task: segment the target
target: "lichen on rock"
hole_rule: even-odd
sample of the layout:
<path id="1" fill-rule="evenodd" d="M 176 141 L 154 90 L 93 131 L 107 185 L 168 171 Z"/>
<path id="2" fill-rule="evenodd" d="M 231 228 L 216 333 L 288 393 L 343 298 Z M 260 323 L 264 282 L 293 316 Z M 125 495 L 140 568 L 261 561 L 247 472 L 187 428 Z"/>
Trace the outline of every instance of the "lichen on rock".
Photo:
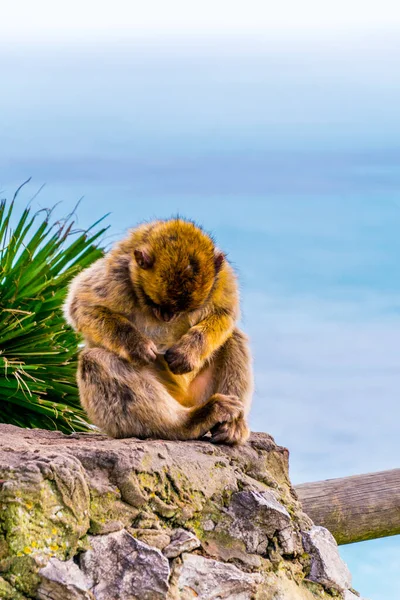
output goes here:
<path id="1" fill-rule="evenodd" d="M 318 546 L 312 523 L 302 510 L 288 478 L 288 452 L 265 434 L 254 434 L 246 445 L 238 448 L 211 444 L 206 440 L 187 442 L 130 439 L 116 440 L 97 434 L 76 434 L 72 435 L 0 425 L 0 600 L 93 600 L 174 600 L 228 598 L 239 600 L 307 600 L 349 596 L 350 580 L 332 576 L 339 563 Z M 319 560 L 325 563 L 325 576 L 315 575 Z"/>

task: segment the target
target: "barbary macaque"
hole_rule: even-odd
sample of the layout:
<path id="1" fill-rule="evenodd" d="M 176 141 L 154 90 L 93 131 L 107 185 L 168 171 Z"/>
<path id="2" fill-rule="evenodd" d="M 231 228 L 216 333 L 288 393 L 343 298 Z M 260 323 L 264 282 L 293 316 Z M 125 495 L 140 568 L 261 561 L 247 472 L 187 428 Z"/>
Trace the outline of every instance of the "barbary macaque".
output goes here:
<path id="1" fill-rule="evenodd" d="M 240 445 L 248 439 L 249 431 L 246 421 L 253 390 L 251 359 L 247 337 L 235 326 L 239 316 L 239 295 L 235 273 L 225 256 L 215 245 L 211 237 L 193 222 L 176 218 L 143 224 L 134 229 L 108 253 L 78 275 L 71 284 L 65 306 L 65 314 L 68 321 L 84 337 L 85 345 L 79 356 L 78 381 L 81 402 L 92 422 L 113 437 L 158 438 L 176 440 L 197 439 L 210 432 L 212 442 Z"/>

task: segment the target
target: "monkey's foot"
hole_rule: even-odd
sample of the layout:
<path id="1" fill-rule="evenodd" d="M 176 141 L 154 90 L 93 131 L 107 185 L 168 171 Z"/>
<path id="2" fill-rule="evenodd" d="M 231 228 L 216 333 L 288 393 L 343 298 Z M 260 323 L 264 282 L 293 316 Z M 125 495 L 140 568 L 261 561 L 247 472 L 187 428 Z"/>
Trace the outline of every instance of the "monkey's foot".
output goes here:
<path id="1" fill-rule="evenodd" d="M 243 418 L 243 405 L 240 401 L 237 396 L 217 393 L 212 396 L 207 403 L 206 406 L 210 407 L 214 419 L 214 423 L 218 424 L 222 424 L 226 422 L 230 423 L 240 418 Z"/>
<path id="2" fill-rule="evenodd" d="M 215 426 L 211 431 L 212 436 L 210 441 L 213 443 L 235 445 L 243 444 L 249 439 L 250 431 L 244 419 L 245 418 L 238 418 L 233 421 L 221 423 Z"/>

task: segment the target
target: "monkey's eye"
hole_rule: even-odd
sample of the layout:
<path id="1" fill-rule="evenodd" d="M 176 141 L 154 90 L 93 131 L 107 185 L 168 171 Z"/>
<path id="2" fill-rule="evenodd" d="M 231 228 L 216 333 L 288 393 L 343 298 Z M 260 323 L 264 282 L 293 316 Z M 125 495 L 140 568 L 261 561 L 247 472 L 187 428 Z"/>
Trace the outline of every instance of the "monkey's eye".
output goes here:
<path id="1" fill-rule="evenodd" d="M 153 301 L 149 295 L 143 290 L 142 289 L 142 293 L 144 297 L 146 304 L 152 309 L 160 309 L 160 305 L 159 305 Z"/>

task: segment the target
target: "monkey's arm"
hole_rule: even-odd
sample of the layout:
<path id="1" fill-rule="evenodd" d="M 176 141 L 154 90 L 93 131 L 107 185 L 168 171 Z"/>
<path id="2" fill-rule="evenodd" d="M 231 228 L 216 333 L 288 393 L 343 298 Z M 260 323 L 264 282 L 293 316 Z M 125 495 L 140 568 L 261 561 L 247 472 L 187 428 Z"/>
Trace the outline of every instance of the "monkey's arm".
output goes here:
<path id="1" fill-rule="evenodd" d="M 141 363 L 148 363 L 156 359 L 157 355 L 157 349 L 154 343 L 150 339 L 146 339 L 127 318 L 119 314 L 113 312 L 104 306 L 83 304 L 78 307 L 74 316 L 77 331 L 81 332 L 90 342 L 96 346 L 102 347 L 113 352 L 119 356 L 128 360 Z"/>
<path id="2" fill-rule="evenodd" d="M 194 326 L 172 347 L 166 352 L 165 357 L 171 371 L 176 374 L 180 374 L 187 373 L 196 369 L 220 347 L 229 337 L 232 333 L 236 321 L 234 313 L 226 308 L 216 307 L 209 315 Z"/>
<path id="3" fill-rule="evenodd" d="M 89 343 L 105 348 L 123 358 L 137 362 L 146 363 L 155 360 L 157 352 L 156 347 L 153 342 L 141 334 L 129 320 L 118 311 L 117 301 L 129 305 L 122 287 L 112 281 L 109 281 L 104 270 L 104 261 L 101 259 L 81 273 L 72 284 L 64 308 L 66 319 L 76 331 L 82 333 Z"/>
<path id="4" fill-rule="evenodd" d="M 239 296 L 236 278 L 232 267 L 225 261 L 216 281 L 209 301 L 208 306 L 198 322 L 194 323 L 187 333 L 165 354 L 165 358 L 172 372 L 176 374 L 183 374 L 197 369 L 221 346 L 225 343 L 232 333 L 239 315 Z"/>
<path id="5" fill-rule="evenodd" d="M 236 278 L 230 265 L 225 263 L 218 277 L 206 312 L 202 318 L 190 328 L 188 332 L 171 348 L 166 352 L 165 357 L 171 371 L 176 374 L 182 374 L 195 370 L 217 350 L 231 335 L 239 315 L 239 299 Z"/>

